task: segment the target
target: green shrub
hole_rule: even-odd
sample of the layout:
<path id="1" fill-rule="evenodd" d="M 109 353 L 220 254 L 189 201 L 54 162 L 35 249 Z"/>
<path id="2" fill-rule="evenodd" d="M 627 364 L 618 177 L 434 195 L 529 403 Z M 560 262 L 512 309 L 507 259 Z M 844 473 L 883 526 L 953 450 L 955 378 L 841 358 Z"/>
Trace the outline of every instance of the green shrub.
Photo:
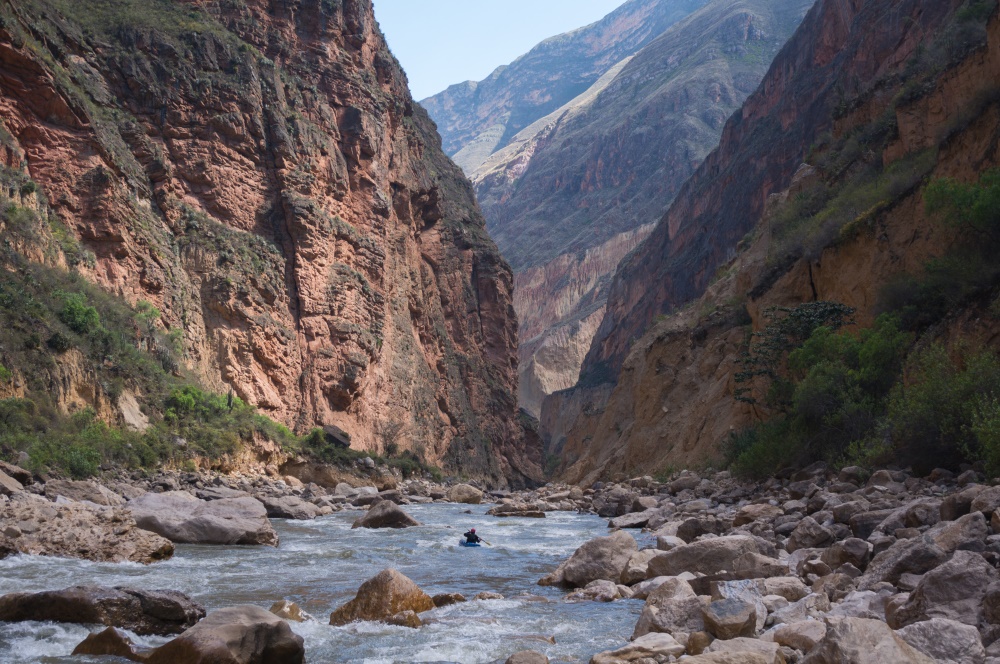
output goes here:
<path id="1" fill-rule="evenodd" d="M 63 295 L 64 302 L 59 314 L 60 320 L 73 331 L 82 335 L 97 331 L 100 327 L 100 316 L 96 308 L 88 305 L 85 297 L 79 293 L 68 293 Z"/>

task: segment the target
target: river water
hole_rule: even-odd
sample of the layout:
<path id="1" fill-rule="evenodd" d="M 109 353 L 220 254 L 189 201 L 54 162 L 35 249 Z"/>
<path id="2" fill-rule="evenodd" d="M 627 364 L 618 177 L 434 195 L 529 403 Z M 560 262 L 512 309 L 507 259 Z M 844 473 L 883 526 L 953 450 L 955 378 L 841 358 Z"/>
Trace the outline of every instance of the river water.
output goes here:
<path id="1" fill-rule="evenodd" d="M 592 654 L 625 644 L 644 605 L 641 601 L 563 602 L 564 591 L 535 584 L 588 539 L 607 534 L 606 519 L 564 512 L 550 513 L 546 519 L 500 519 L 483 515 L 489 506 L 438 504 L 406 506 L 406 510 L 425 525 L 403 530 L 350 530 L 358 512 L 338 513 L 311 521 L 273 521 L 282 541 L 280 547 L 218 547 L 179 545 L 172 560 L 154 565 L 111 564 L 18 555 L 0 562 L 0 593 L 49 590 L 84 584 L 182 590 L 211 610 L 241 604 L 255 604 L 267 609 L 276 600 L 287 599 L 298 603 L 317 620 L 291 626 L 304 640 L 309 664 L 346 663 L 383 664 L 411 662 L 456 662 L 473 664 L 503 661 L 516 650 L 534 649 L 559 662 L 587 662 Z M 429 594 L 458 591 L 469 598 L 484 590 L 503 594 L 506 600 L 472 601 L 420 614 L 431 623 L 417 630 L 374 623 L 358 623 L 342 627 L 328 626 L 330 611 L 353 598 L 360 584 L 389 566 L 407 575 Z M 88 627 L 42 623 L 0 624 L 0 664 L 117 661 L 68 657 L 72 650 L 91 631 Z M 494 547 L 466 548 L 457 546 L 461 533 L 473 526 Z M 168 639 L 132 636 L 139 643 L 156 646 Z"/>

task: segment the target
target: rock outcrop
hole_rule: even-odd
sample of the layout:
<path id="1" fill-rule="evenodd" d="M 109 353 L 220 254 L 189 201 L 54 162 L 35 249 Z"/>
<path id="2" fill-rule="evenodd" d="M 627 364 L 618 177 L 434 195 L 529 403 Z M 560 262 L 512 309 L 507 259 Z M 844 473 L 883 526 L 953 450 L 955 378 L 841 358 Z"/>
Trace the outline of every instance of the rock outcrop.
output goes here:
<path id="1" fill-rule="evenodd" d="M 720 146 L 690 178 L 648 240 L 619 266 L 604 320 L 589 353 L 578 386 L 548 398 L 542 408 L 540 433 L 552 450 L 560 448 L 566 480 L 587 482 L 616 473 L 648 472 L 671 465 L 680 467 L 718 458 L 720 443 L 758 418 L 750 406 L 733 398 L 747 323 L 760 332 L 768 308 L 817 301 L 840 302 L 857 309 L 856 320 L 862 327 L 873 322 L 884 287 L 902 274 L 916 273 L 956 237 L 929 217 L 922 201 L 921 177 L 871 214 L 871 233 L 816 232 L 797 246 L 775 228 L 777 211 L 811 187 L 837 184 L 836 176 L 805 163 L 809 146 L 826 136 L 844 137 L 875 128 L 883 112 L 899 134 L 889 133 L 871 162 L 862 154 L 856 168 L 872 162 L 880 168 L 914 168 L 930 178 L 953 177 L 968 182 L 995 163 L 992 106 L 975 101 L 990 98 L 999 64 L 995 20 L 982 47 L 968 51 L 914 100 L 898 95 L 908 76 L 905 66 L 923 41 L 943 30 L 954 17 L 957 2 L 937 3 L 931 12 L 912 0 L 848 3 L 820 0 L 778 57 L 761 85 L 727 124 Z M 949 134 L 947 117 L 963 117 L 956 134 Z M 876 16 L 913 16 L 913 21 L 885 22 Z M 865 81 L 892 81 L 876 93 Z M 920 153 L 934 157 L 913 167 Z M 850 108 L 838 106 L 842 98 L 853 100 Z M 968 124 L 961 108 L 973 109 Z"/>
<path id="2" fill-rule="evenodd" d="M 186 492 L 172 491 L 161 493 L 147 493 L 129 502 L 128 507 L 138 527 L 158 534 L 176 543 L 231 545 L 278 545 L 278 537 L 268 519 L 266 510 L 262 503 L 253 498 L 232 498 L 209 501 L 203 501 Z"/>
<path id="3" fill-rule="evenodd" d="M 3 119 L 3 165 L 25 170 L 78 250 L 72 268 L 129 303 L 147 302 L 161 314 L 151 325 L 173 332 L 188 368 L 214 393 L 229 392 L 300 432 L 326 424 L 347 431 L 356 450 L 411 450 L 429 463 L 499 484 L 540 480 L 540 451 L 525 439 L 516 419 L 516 335 L 510 270 L 489 238 L 469 184 L 442 152 L 430 118 L 409 96 L 405 77 L 378 30 L 370 0 L 267 2 L 168 3 L 141 21 L 128 11 L 107 19 L 101 2 L 53 3 L 35 0 L 9 8 L 0 35 L 0 115 Z M 141 407 L 150 398 L 137 383 L 114 398 L 88 376 L 85 357 L 71 351 L 54 357 L 49 381 L 55 390 L 63 369 L 75 360 L 78 390 L 57 390 L 66 407 L 92 408 L 106 420 L 149 426 Z"/>
<path id="4" fill-rule="evenodd" d="M 178 634 L 193 626 L 206 615 L 205 609 L 182 593 L 168 590 L 145 590 L 127 587 L 110 588 L 94 586 L 77 586 L 63 590 L 34 593 L 14 593 L 0 597 L 0 621 L 7 622 L 31 621 L 105 625 L 128 630 L 141 635 L 163 635 Z"/>

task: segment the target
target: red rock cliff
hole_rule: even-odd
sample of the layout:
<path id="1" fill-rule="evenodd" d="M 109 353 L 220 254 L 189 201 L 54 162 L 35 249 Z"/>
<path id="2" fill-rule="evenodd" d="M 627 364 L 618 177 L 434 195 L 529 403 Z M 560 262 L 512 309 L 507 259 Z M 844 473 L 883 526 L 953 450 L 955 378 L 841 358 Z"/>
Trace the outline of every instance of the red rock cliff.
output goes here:
<path id="1" fill-rule="evenodd" d="M 96 257 L 85 276 L 132 302 L 147 300 L 163 311 L 163 325 L 182 332 L 187 362 L 211 389 L 229 390 L 300 431 L 319 424 L 337 424 L 353 435 L 354 447 L 381 451 L 394 442 L 454 471 L 518 484 L 538 475 L 538 451 L 527 449 L 515 420 L 516 334 L 511 272 L 488 237 L 468 182 L 442 152 L 433 124 L 409 96 L 406 79 L 378 30 L 370 0 L 177 0 L 173 3 L 6 1 L 0 7 L 0 117 L 26 155 L 27 168 L 65 224 Z"/>

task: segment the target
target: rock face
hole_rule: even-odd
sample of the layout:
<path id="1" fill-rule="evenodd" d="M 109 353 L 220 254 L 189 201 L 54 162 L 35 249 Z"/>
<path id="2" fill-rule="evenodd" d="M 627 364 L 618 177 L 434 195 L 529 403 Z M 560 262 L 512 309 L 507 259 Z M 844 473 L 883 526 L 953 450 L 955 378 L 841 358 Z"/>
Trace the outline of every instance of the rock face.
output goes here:
<path id="1" fill-rule="evenodd" d="M 556 110 L 588 89 L 611 67 L 632 54 L 703 4 L 706 0 L 684 0 L 678 3 L 659 0 L 630 0 L 599 22 L 582 29 L 546 40 L 510 65 L 499 68 L 483 81 L 457 84 L 438 94 L 420 101 L 437 124 L 442 137 L 444 150 L 469 172 L 528 125 Z"/>
<path id="2" fill-rule="evenodd" d="M 330 623 L 335 626 L 357 621 L 384 621 L 393 616 L 405 611 L 412 611 L 418 613 L 435 608 L 433 600 L 410 579 L 393 569 L 387 569 L 362 584 L 355 598 L 332 613 Z"/>
<path id="3" fill-rule="evenodd" d="M 752 409 L 732 398 L 745 323 L 758 332 L 766 323 L 762 312 L 772 306 L 792 306 L 811 301 L 837 301 L 857 308 L 860 326 L 873 322 L 880 291 L 902 272 L 912 272 L 954 237 L 925 213 L 921 187 L 910 189 L 872 219 L 876 234 L 859 234 L 836 246 L 786 248 L 771 231 L 774 211 L 820 180 L 828 183 L 837 176 L 806 163 L 808 148 L 829 131 L 841 136 L 869 127 L 906 80 L 905 66 L 927 36 L 942 32 L 958 2 L 937 3 L 930 12 L 918 0 L 884 0 L 862 3 L 819 0 L 776 60 L 760 86 L 725 126 L 720 145 L 685 184 L 649 238 L 620 265 L 609 294 L 607 311 L 589 352 L 578 387 L 548 397 L 542 407 L 540 433 L 548 445 L 562 446 L 561 478 L 583 484 L 619 473 L 651 472 L 667 466 L 683 467 L 717 455 L 719 442 L 754 421 Z M 985 47 L 967 55 L 917 101 L 902 104 L 893 112 L 901 129 L 875 161 L 888 166 L 922 149 L 934 150 L 933 175 L 971 181 L 996 162 L 992 150 L 993 115 L 976 105 L 978 122 L 963 123 L 962 140 L 941 145 L 946 119 L 985 94 L 1000 67 L 994 20 Z M 872 98 L 867 82 L 892 78 L 895 83 Z M 843 97 L 858 100 L 858 107 L 841 116 L 837 105 Z M 887 14 L 915 17 L 904 25 L 878 19 Z"/>
<path id="4" fill-rule="evenodd" d="M 770 62 L 804 16 L 812 0 L 746 1 L 710 0 L 636 52 L 628 61 L 620 60 L 585 92 L 523 129 L 474 170 L 459 161 L 470 174 L 492 236 L 515 271 L 515 306 L 519 321 L 520 405 L 537 417 L 543 396 L 572 386 L 604 312 L 609 286 L 619 261 L 647 237 L 680 188 L 718 141 L 726 120 L 762 80 Z"/>
<path id="5" fill-rule="evenodd" d="M 305 660 L 303 638 L 294 634 L 286 621 L 256 606 L 239 606 L 214 611 L 196 625 L 166 644 L 147 652 L 139 652 L 127 637 L 113 628 L 97 634 L 92 634 L 74 650 L 73 655 L 111 655 L 149 664 L 302 664 Z"/>
<path id="6" fill-rule="evenodd" d="M 78 586 L 62 590 L 37 593 L 14 593 L 0 597 L 0 622 L 42 621 L 85 624 L 100 624 L 129 630 L 141 635 L 161 635 L 178 634 L 191 627 L 205 616 L 205 609 L 182 593 L 166 590 L 149 591 L 125 587 L 109 588 L 93 586 Z"/>
<path id="7" fill-rule="evenodd" d="M 383 528 L 403 528 L 421 525 L 420 523 L 404 512 L 401 508 L 391 501 L 382 500 L 372 505 L 370 509 L 353 523 L 352 528 L 368 528 L 372 529 Z"/>
<path id="8" fill-rule="evenodd" d="M 409 96 L 405 77 L 378 30 L 370 0 L 266 2 L 166 3 L 154 18 L 138 21 L 126 12 L 88 28 L 106 7 L 96 0 L 69 3 L 30 2 L 0 29 L 0 109 L 6 134 L 55 214 L 93 260 L 78 267 L 84 276 L 132 303 L 148 301 L 162 313 L 160 323 L 181 335 L 187 366 L 214 392 L 233 394 L 299 431 L 334 424 L 350 434 L 354 448 L 383 452 L 388 444 L 418 452 L 430 463 L 498 483 L 540 479 L 540 451 L 524 438 L 516 418 L 516 337 L 511 272 L 488 236 L 468 182 L 442 152 L 430 118 Z M 91 385 L 84 405 L 141 416 L 140 409 L 114 405 Z M 31 30 L 59 36 L 36 43 Z"/>
<path id="9" fill-rule="evenodd" d="M 278 546 L 278 537 L 268 519 L 265 507 L 254 498 L 234 498 L 206 501 L 198 499 L 185 492 L 173 491 L 161 493 L 147 493 L 129 502 L 128 507 L 138 527 L 158 534 L 176 543 L 186 543 L 232 545 L 237 544 Z"/>
<path id="10" fill-rule="evenodd" d="M 95 506 L 73 502 L 54 504 L 32 494 L 18 493 L 8 502 L 0 507 L 0 548 L 27 554 L 77 558 L 101 562 L 122 562 L 127 561 L 148 564 L 169 559 L 174 554 L 174 546 L 168 539 L 138 527 L 132 515 L 127 509 Z"/>

